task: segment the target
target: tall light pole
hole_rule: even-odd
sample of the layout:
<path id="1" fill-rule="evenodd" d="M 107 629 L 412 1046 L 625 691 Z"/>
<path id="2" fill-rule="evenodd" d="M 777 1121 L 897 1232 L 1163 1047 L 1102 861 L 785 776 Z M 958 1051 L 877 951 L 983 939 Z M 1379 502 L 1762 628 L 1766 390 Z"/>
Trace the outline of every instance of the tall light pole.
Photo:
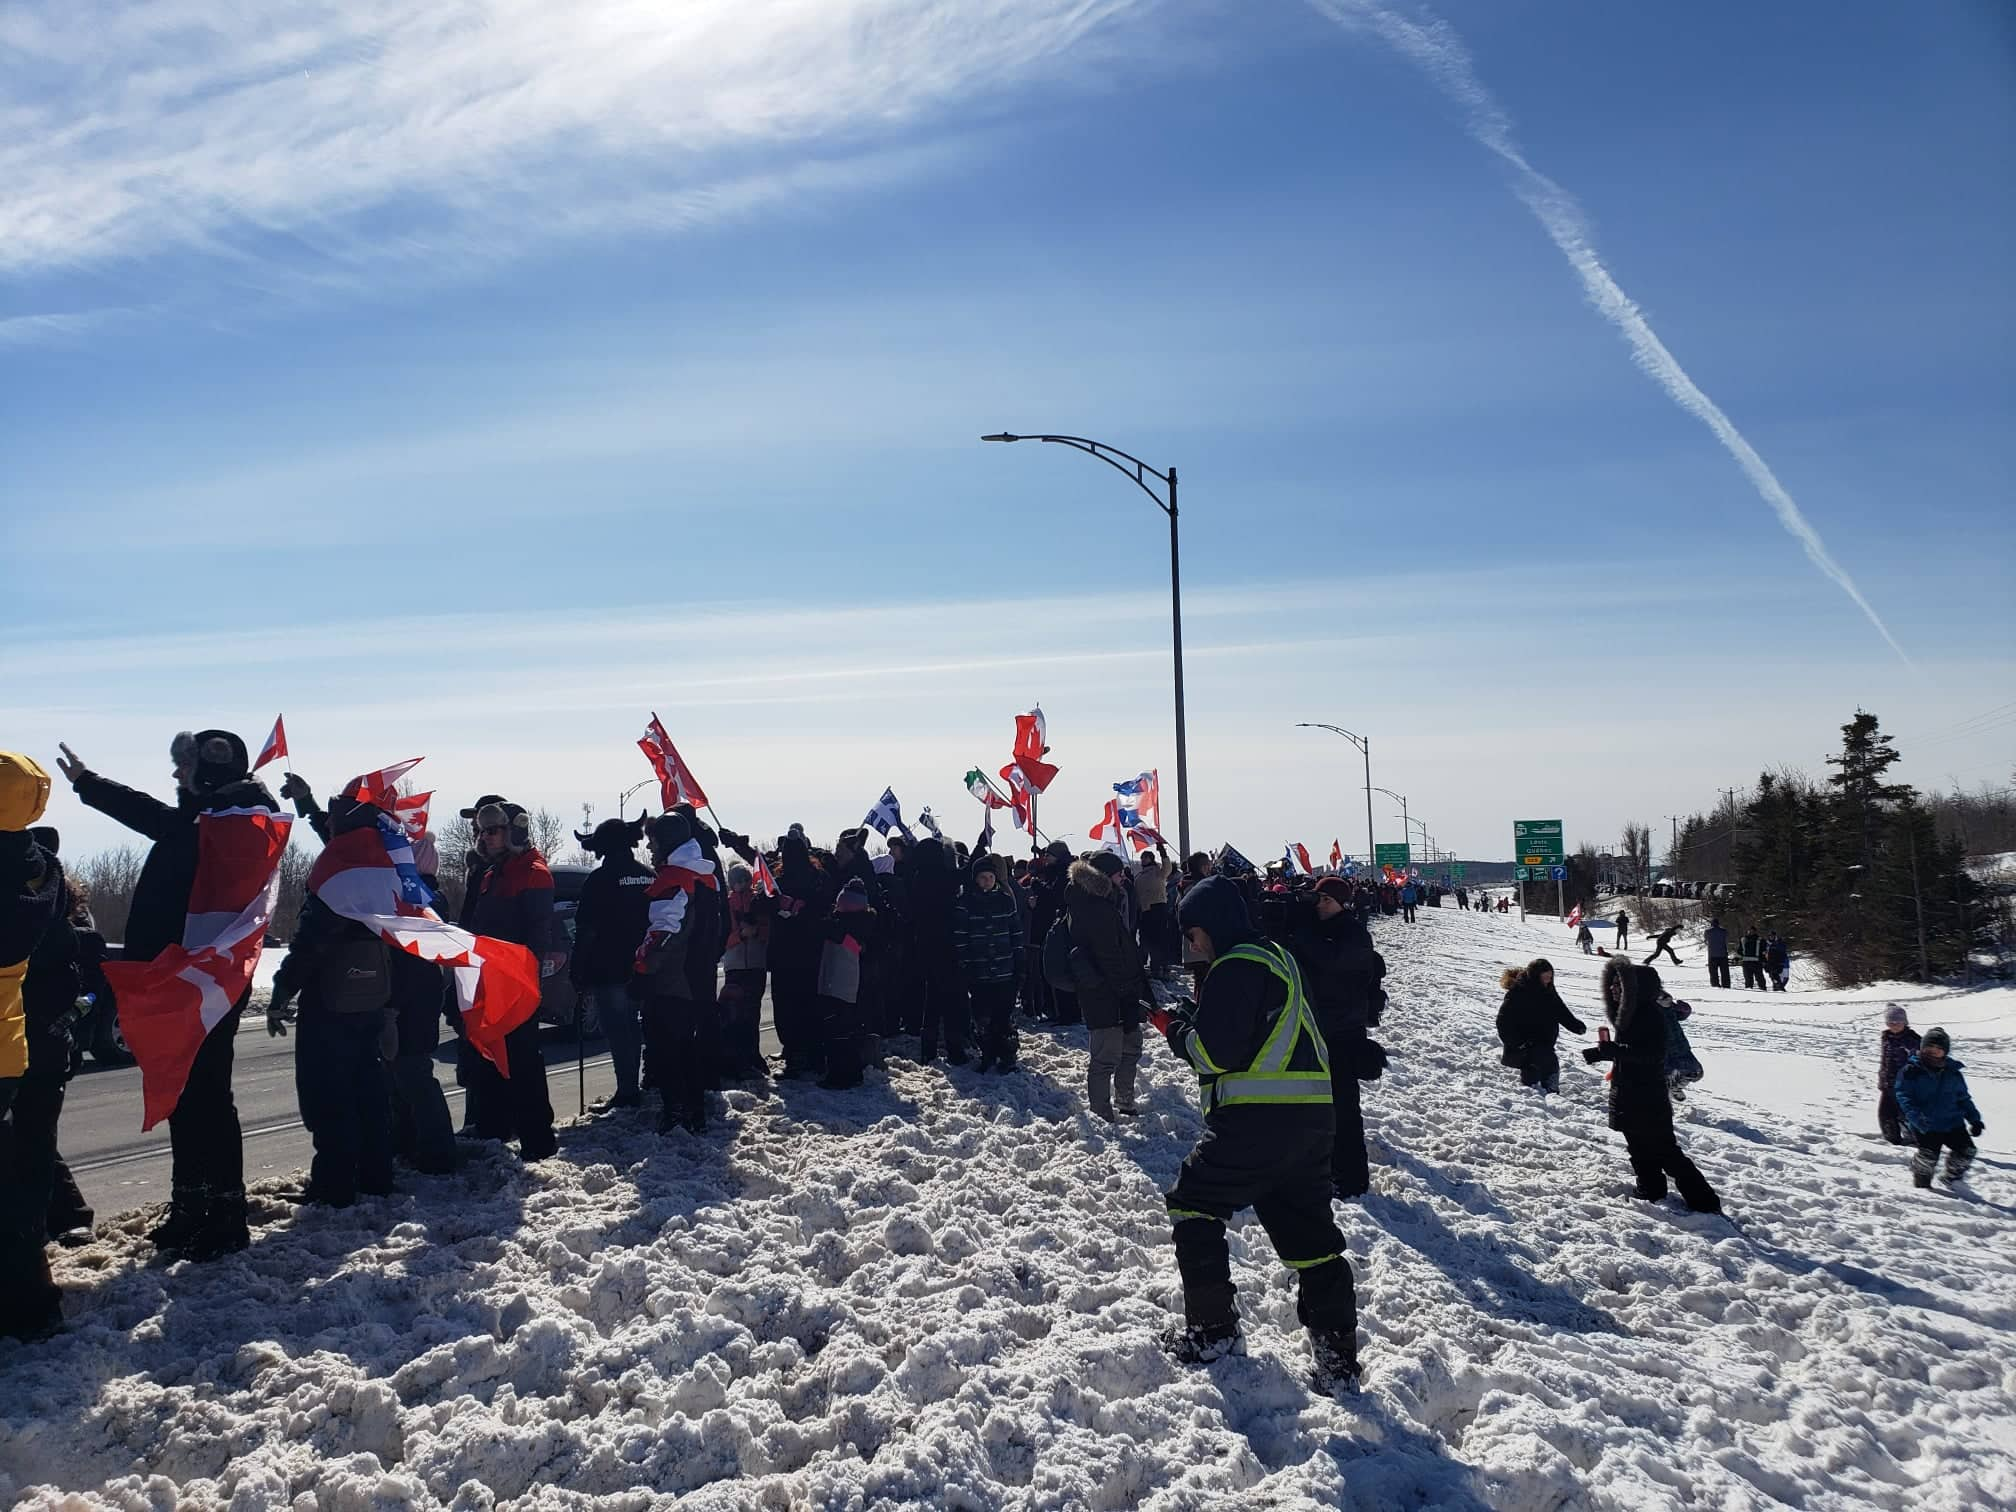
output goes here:
<path id="1" fill-rule="evenodd" d="M 1411 842 L 1411 826 L 1418 826 L 1421 830 L 1424 847 L 1427 853 L 1427 862 L 1432 866 L 1434 859 L 1432 838 L 1429 834 L 1424 821 L 1407 821 L 1403 812 L 1403 823 L 1410 825 L 1409 838 Z"/>
<path id="2" fill-rule="evenodd" d="M 1025 440 L 1067 445 L 1097 458 L 1133 480 L 1168 517 L 1170 545 L 1179 850 L 1186 860 L 1190 852 L 1187 791 L 1187 742 L 1184 689 L 1180 585 L 1180 564 L 1176 468 L 1159 471 L 1133 456 L 1100 442 L 1073 436 L 1049 434 L 1025 436 L 1004 432 L 982 436 L 982 441 L 1009 443 Z M 1151 478 L 1165 486 L 1166 499 L 1148 484 Z"/>
<path id="3" fill-rule="evenodd" d="M 1369 751 L 1369 736 L 1360 736 L 1333 724 L 1310 722 L 1298 722 L 1297 728 L 1317 728 L 1339 735 L 1359 748 L 1364 758 L 1367 830 L 1366 865 L 1369 871 L 1372 865 L 1375 846 L 1373 833 L 1372 794 L 1373 790 L 1370 780 Z"/>
<path id="4" fill-rule="evenodd" d="M 1407 816 L 1407 800 L 1404 795 L 1389 789 L 1379 787 L 1372 790 L 1383 794 L 1399 802 L 1402 806 L 1403 828 L 1403 837 L 1410 845 L 1412 837 L 1410 821 Z"/>
<path id="5" fill-rule="evenodd" d="M 635 784 L 619 794 L 617 819 L 622 820 L 625 806 L 630 797 L 650 784 L 656 778 L 648 778 Z"/>

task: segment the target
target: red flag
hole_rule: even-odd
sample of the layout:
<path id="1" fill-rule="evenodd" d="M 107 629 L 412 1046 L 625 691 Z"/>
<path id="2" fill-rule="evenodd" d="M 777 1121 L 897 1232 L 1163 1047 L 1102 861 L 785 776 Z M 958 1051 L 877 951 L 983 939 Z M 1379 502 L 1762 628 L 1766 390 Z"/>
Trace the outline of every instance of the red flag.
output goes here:
<path id="1" fill-rule="evenodd" d="M 174 1111 L 205 1037 L 249 990 L 278 894 L 279 864 L 293 820 L 265 809 L 233 809 L 198 814 L 197 865 L 181 944 L 169 946 L 150 962 L 106 962 L 103 971 L 116 996 L 121 1030 L 142 1072 L 144 1132 Z"/>
<path id="2" fill-rule="evenodd" d="M 1038 794 L 1045 792 L 1058 773 L 1058 768 L 1042 760 L 1049 750 L 1047 743 L 1047 723 L 1039 705 L 1028 713 L 1015 716 L 1016 730 L 1011 766 L 1019 767 L 1027 788 Z M 1004 767 L 1002 776 L 1008 778 L 1008 770 Z"/>
<path id="3" fill-rule="evenodd" d="M 1299 865 L 1304 876 L 1312 876 L 1314 871 L 1307 848 L 1302 843 L 1296 842 L 1293 847 Z"/>
<path id="4" fill-rule="evenodd" d="M 1579 926 L 1582 920 L 1582 908 L 1579 902 L 1571 911 L 1567 918 L 1566 923 L 1571 929 Z"/>
<path id="5" fill-rule="evenodd" d="M 708 799 L 675 748 L 655 711 L 638 743 L 659 779 L 663 808 L 669 809 L 683 803 L 698 808 L 708 806 Z"/>
<path id="6" fill-rule="evenodd" d="M 431 792 L 396 797 L 391 815 L 402 828 L 410 840 L 416 839 L 428 829 L 431 799 L 435 795 Z"/>
<path id="7" fill-rule="evenodd" d="M 276 715 L 275 724 L 251 769 L 255 772 L 276 759 L 285 761 L 289 754 L 284 727 L 284 717 Z"/>
<path id="8" fill-rule="evenodd" d="M 763 853 L 758 851 L 755 857 L 752 870 L 753 879 L 766 896 L 773 898 L 778 897 L 778 888 L 773 874 Z"/>
<path id="9" fill-rule="evenodd" d="M 389 814 L 393 812 L 398 799 L 396 788 L 399 780 L 425 757 L 415 757 L 359 776 L 343 789 L 344 795 L 360 803 L 370 804 Z"/>
<path id="10" fill-rule="evenodd" d="M 1329 857 L 1329 863 L 1333 871 L 1341 871 L 1344 860 L 1344 854 L 1341 849 L 1341 841 L 1333 840 L 1333 845 Z"/>

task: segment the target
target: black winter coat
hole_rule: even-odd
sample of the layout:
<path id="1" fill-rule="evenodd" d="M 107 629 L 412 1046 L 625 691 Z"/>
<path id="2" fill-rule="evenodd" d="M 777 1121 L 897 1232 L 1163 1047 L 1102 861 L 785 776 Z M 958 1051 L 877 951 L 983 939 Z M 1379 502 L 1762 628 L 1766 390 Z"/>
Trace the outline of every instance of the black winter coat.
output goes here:
<path id="1" fill-rule="evenodd" d="M 471 885 L 474 895 L 473 905 L 465 905 L 469 928 L 475 933 L 522 945 L 530 949 L 542 968 L 549 949 L 553 924 L 554 880 L 543 856 L 535 849 L 528 849 L 486 869 Z"/>
<path id="2" fill-rule="evenodd" d="M 1555 1046 L 1561 1027 L 1581 1035 L 1587 1026 L 1573 1014 L 1552 984 L 1543 984 L 1522 971 L 1505 995 L 1497 1017 L 1497 1032 L 1506 1049 L 1513 1050 Z"/>
<path id="3" fill-rule="evenodd" d="M 81 991 L 79 935 L 70 921 L 71 898 L 57 857 L 43 850 L 46 866 L 43 887 L 54 891 L 56 899 L 53 915 L 28 957 L 28 970 L 23 982 L 23 997 L 29 1076 L 63 1081 L 69 1078 L 73 1056 L 73 1041 L 68 1020 Z"/>
<path id="4" fill-rule="evenodd" d="M 1287 942 L 1304 974 L 1304 984 L 1326 1040 L 1332 1043 L 1364 1038 L 1368 1029 L 1378 1024 L 1386 1002 L 1382 983 L 1387 967 L 1363 923 L 1348 911 L 1326 920 L 1311 917 Z"/>
<path id="5" fill-rule="evenodd" d="M 1615 1037 L 1610 1045 L 1593 1047 L 1584 1057 L 1612 1062 L 1608 1108 L 1609 1127 L 1623 1133 L 1671 1133 L 1672 1107 L 1667 1085 L 1667 1019 L 1657 999 L 1661 990 L 1658 972 L 1614 956 L 1606 963 L 1602 978 L 1605 1006 Z M 1622 983 L 1621 1003 L 1612 1001 L 1610 988 L 1614 979 Z"/>
<path id="6" fill-rule="evenodd" d="M 1140 1026 L 1142 1001 L 1149 996 L 1149 988 L 1134 939 L 1121 911 L 1114 882 L 1088 863 L 1080 861 L 1071 865 L 1065 900 L 1078 1005 L 1088 1030 L 1119 1028 L 1131 1030 Z"/>
<path id="7" fill-rule="evenodd" d="M 626 853 L 604 859 L 584 881 L 577 908 L 569 980 L 579 989 L 627 983 L 634 971 L 636 953 L 648 925 L 648 892 L 654 876 L 652 869 Z"/>
<path id="8" fill-rule="evenodd" d="M 182 793 L 174 805 L 86 771 L 77 777 L 74 788 L 80 801 L 154 841 L 135 884 L 124 936 L 122 958 L 131 961 L 152 960 L 170 945 L 181 943 L 198 860 L 198 815 L 203 812 L 237 808 L 262 808 L 278 813 L 279 805 L 259 780 L 247 776 L 200 793 Z"/>

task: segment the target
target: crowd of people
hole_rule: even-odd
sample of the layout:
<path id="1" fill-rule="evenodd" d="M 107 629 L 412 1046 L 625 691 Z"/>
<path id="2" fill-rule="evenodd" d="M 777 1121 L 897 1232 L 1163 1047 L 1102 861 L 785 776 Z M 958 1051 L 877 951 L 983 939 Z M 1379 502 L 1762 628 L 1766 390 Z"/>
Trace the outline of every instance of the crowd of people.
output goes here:
<path id="1" fill-rule="evenodd" d="M 868 828 L 848 829 L 823 848 L 796 824 L 764 846 L 679 804 L 652 818 L 608 820 L 576 837 L 597 862 L 581 888 L 567 968 L 580 1003 L 598 1013 L 616 1082 L 598 1117 L 654 1106 L 660 1132 L 707 1130 L 712 1095 L 730 1084 L 803 1079 L 846 1090 L 893 1053 L 1001 1074 L 1017 1068 L 1022 1025 L 1084 1026 L 1084 1106 L 1111 1123 L 1137 1117 L 1137 1072 L 1151 1026 L 1196 1076 L 1207 1129 L 1166 1196 L 1186 1315 L 1164 1342 L 1181 1360 L 1206 1361 L 1240 1346 L 1225 1225 L 1250 1206 L 1296 1277 L 1320 1385 L 1357 1376 L 1355 1288 L 1330 1203 L 1370 1190 L 1360 1087 L 1381 1077 L 1385 967 L 1368 920 L 1440 905 L 1448 889 L 1414 878 L 1256 872 L 1230 851 L 1173 858 L 1160 846 L 1132 857 L 1048 843 L 1026 858 L 901 830 L 876 854 Z M 536 1014 L 486 1048 L 466 1030 L 446 968 L 396 948 L 317 890 L 313 874 L 266 1009 L 269 1034 L 296 1034 L 296 1092 L 315 1153 L 299 1201 L 340 1206 L 392 1190 L 396 1161 L 428 1174 L 453 1170 L 467 1139 L 511 1143 L 526 1162 L 552 1158 L 558 1147 Z M 58 1125 L 92 953 L 52 833 L 38 826 L 52 783 L 32 758 L 0 752 L 0 993 L 0 1332 L 35 1337 L 62 1322 L 45 1243 L 80 1230 L 80 1198 L 59 1153 Z M 122 955 L 143 962 L 182 940 L 197 881 L 201 815 L 279 809 L 234 733 L 208 730 L 177 735 L 169 751 L 178 793 L 170 803 L 101 777 L 66 749 L 58 766 L 79 800 L 151 841 L 132 899 Z M 1720 1198 L 1677 1144 L 1672 1108 L 1702 1071 L 1657 970 L 1617 955 L 1602 971 L 1603 1027 L 1585 1059 L 1609 1065 L 1609 1123 L 1624 1135 L 1639 1197 L 1663 1201 L 1670 1181 L 1695 1211 L 1720 1212 Z M 241 1135 L 231 1086 L 236 1033 L 250 990 L 204 1036 L 170 1114 L 171 1201 L 149 1237 L 161 1252 L 200 1263 L 250 1243 Z M 548 960 L 555 926 L 553 877 L 523 807 L 494 792 L 472 802 L 459 924 Z M 1900 1057 L 1885 1038 L 1883 1126 L 1916 1139 L 1923 1186 L 1942 1147 L 1950 1181 L 1963 1175 L 1981 1124 L 1942 1030 Z M 1543 1094 L 1559 1089 L 1558 1032 L 1587 1032 L 1556 991 L 1550 962 L 1506 972 L 1498 1027 L 1506 1063 Z M 280 792 L 331 848 L 361 829 L 395 834 L 389 800 L 356 778 L 323 805 L 307 782 L 290 774 Z M 444 1017 L 455 1034 L 465 1120 L 457 1132 L 432 1065 Z M 411 837 L 412 865 L 431 894 L 440 862 L 432 833 Z M 767 997 L 782 1055 L 764 1056 L 761 1011 Z M 1459 909 L 1489 911 L 1490 899 L 1455 889 Z"/>

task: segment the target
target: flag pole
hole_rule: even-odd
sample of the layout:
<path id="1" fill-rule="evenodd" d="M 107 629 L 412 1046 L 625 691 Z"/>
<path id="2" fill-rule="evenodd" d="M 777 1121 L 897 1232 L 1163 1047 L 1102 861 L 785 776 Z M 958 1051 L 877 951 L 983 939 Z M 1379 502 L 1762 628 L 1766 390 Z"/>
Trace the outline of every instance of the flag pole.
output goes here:
<path id="1" fill-rule="evenodd" d="M 1002 800 L 1004 806 L 1012 810 L 1014 806 L 1011 798 L 1002 790 L 998 788 L 982 767 L 976 764 L 973 768 L 982 778 L 989 791 Z M 1035 793 L 1031 793 L 1030 818 L 1031 832 L 1039 840 L 1047 841 L 1047 837 L 1037 828 L 1035 820 Z"/>

